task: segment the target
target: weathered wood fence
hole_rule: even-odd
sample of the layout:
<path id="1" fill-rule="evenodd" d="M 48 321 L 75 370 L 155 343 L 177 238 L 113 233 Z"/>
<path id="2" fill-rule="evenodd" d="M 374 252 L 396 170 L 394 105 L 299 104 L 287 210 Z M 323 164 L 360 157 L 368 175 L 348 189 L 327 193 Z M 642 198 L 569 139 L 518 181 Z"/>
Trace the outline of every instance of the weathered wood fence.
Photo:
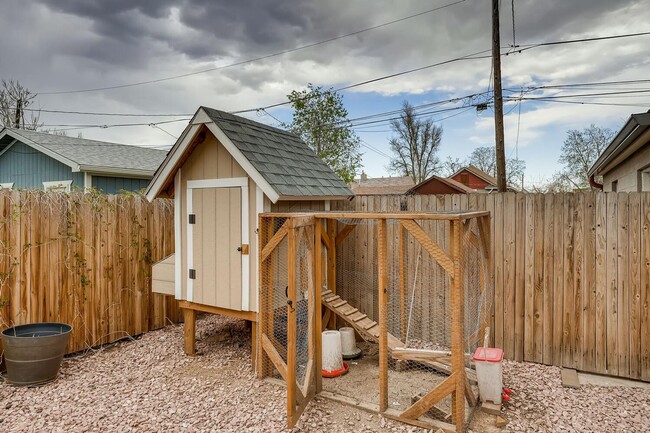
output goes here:
<path id="1" fill-rule="evenodd" d="M 495 285 L 491 328 L 495 345 L 504 348 L 507 358 L 579 369 L 585 371 L 650 381 L 650 193 L 589 193 L 531 194 L 517 193 L 426 196 L 358 196 L 353 201 L 337 204 L 339 210 L 376 211 L 394 211 L 489 210 L 492 214 L 492 230 Z M 356 261 L 372 260 L 372 251 L 358 251 Z M 373 248 L 369 242 L 359 242 L 357 248 Z"/>
<path id="2" fill-rule="evenodd" d="M 68 353 L 74 352 L 142 333 L 162 326 L 179 317 L 175 299 L 151 293 L 151 264 L 174 252 L 173 206 L 171 202 L 160 200 L 150 204 L 140 196 L 106 196 L 76 193 L 71 194 L 15 191 L 0 193 L 0 329 L 19 324 L 47 321 L 70 323 L 74 329 L 68 347 Z"/>

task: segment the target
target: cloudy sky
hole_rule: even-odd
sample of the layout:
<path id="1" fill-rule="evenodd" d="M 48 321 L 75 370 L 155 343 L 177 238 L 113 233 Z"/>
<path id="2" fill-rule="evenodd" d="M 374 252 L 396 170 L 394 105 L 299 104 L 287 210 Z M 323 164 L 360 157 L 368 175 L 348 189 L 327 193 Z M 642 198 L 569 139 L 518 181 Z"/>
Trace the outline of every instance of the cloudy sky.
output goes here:
<path id="1" fill-rule="evenodd" d="M 162 122 L 184 119 L 201 105 L 232 111 L 253 108 L 285 101 L 290 90 L 303 88 L 309 83 L 337 88 L 490 49 L 490 0 L 400 0 L 257 1 L 171 0 L 0 0 L 0 79 L 16 79 L 39 94 L 36 104 L 41 109 L 106 113 L 173 114 L 168 117 L 129 117 L 42 113 L 41 120 L 47 125 L 105 125 Z M 589 105 L 530 100 L 506 103 L 506 153 L 527 161 L 527 183 L 539 182 L 559 168 L 557 161 L 566 130 L 595 124 L 618 130 L 630 114 L 650 109 L 648 93 L 561 99 L 565 101 L 587 101 Z M 514 98 L 533 86 L 648 79 L 650 70 L 650 36 L 540 47 L 502 57 L 503 85 Z M 515 40 L 520 47 L 546 42 L 650 31 L 650 11 L 645 0 L 515 0 Z M 352 118 L 399 109 L 404 100 L 416 106 L 487 91 L 491 65 L 489 57 L 459 61 L 344 90 L 344 102 Z M 465 158 L 475 147 L 494 144 L 492 109 L 480 112 L 470 108 L 425 115 L 441 122 L 445 130 L 439 156 Z M 84 137 L 147 146 L 170 146 L 187 122 L 182 120 L 150 126 L 118 126 L 69 130 L 72 135 L 81 132 Z M 384 121 L 355 127 L 364 142 L 364 170 L 371 176 L 387 176 L 389 126 Z M 650 84 L 642 84 L 534 90 L 526 93 L 526 97 L 643 90 L 650 89 Z M 205 73 L 198 72 L 264 56 L 361 30 L 446 5 L 450 6 L 389 25 L 297 51 Z M 501 14 L 501 32 L 504 51 L 513 43 L 511 0 L 503 0 Z M 289 120 L 292 112 L 285 106 L 247 115 L 268 124 Z M 76 91 L 133 84 L 191 73 L 185 77 L 106 90 Z M 422 109 L 428 111 L 466 106 L 467 100 Z M 72 126 L 51 126 L 62 130 Z"/>

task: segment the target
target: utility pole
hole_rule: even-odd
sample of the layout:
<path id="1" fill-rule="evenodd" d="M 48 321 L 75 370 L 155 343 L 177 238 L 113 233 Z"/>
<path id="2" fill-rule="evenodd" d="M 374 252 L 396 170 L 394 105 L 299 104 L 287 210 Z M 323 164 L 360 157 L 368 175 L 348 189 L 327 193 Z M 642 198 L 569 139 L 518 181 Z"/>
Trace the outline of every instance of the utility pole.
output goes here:
<path id="1" fill-rule="evenodd" d="M 507 188 L 506 179 L 505 147 L 504 140 L 503 105 L 501 75 L 500 50 L 499 0 L 492 0 L 492 53 L 494 73 L 494 100 L 495 122 L 496 156 L 497 187 L 499 192 L 506 192 Z"/>
<path id="2" fill-rule="evenodd" d="M 22 106 L 22 99 L 18 98 L 16 102 L 15 121 L 15 128 L 20 128 L 21 120 L 22 114 L 21 116 Z"/>

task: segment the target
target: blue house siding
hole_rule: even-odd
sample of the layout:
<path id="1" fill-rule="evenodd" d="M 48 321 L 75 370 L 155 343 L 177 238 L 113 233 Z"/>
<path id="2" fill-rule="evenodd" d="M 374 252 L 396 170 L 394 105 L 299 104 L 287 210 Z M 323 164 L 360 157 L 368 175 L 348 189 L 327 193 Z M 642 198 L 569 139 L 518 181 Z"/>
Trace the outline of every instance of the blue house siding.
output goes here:
<path id="1" fill-rule="evenodd" d="M 72 187 L 83 188 L 84 184 L 84 174 L 79 172 L 73 173 L 71 168 L 48 156 L 22 143 L 17 142 L 0 157 L 0 183 L 14 183 L 14 188 L 27 189 L 43 189 L 43 182 L 52 181 L 57 181 L 72 180 Z"/>
<path id="2" fill-rule="evenodd" d="M 147 179 L 138 179 L 114 177 L 96 176 L 92 175 L 92 186 L 106 194 L 114 194 L 118 193 L 122 190 L 137 192 L 147 187 L 149 180 Z"/>

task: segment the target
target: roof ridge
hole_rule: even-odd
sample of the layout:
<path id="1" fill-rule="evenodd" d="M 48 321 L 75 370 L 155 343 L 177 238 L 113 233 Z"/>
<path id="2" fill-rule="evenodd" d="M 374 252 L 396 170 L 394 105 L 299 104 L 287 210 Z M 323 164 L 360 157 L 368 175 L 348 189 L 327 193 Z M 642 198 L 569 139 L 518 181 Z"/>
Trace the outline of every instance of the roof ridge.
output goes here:
<path id="1" fill-rule="evenodd" d="M 272 130 L 277 133 L 289 136 L 295 138 L 299 138 L 296 134 L 286 130 L 270 125 L 269 125 L 250 119 L 220 110 L 213 108 L 205 106 L 201 106 L 202 109 L 213 111 L 218 113 L 222 119 L 227 121 L 231 121 L 244 124 L 262 129 L 268 129 Z M 230 119 L 223 117 L 224 114 L 228 116 L 232 116 L 232 118 Z"/>
<path id="2" fill-rule="evenodd" d="M 133 144 L 127 144 L 91 139 L 67 136 L 48 133 L 40 131 L 36 131 L 17 128 L 4 127 L 4 129 L 15 133 L 26 139 L 32 140 L 27 136 L 21 132 L 27 132 L 27 135 L 31 134 L 35 134 L 44 136 L 55 137 L 63 139 L 67 139 L 73 141 L 83 141 L 89 143 L 78 143 L 70 142 L 64 144 L 73 145 L 85 145 L 108 146 L 121 146 L 131 148 L 135 147 L 140 149 L 151 150 L 157 152 L 166 152 L 165 150 L 153 149 Z M 55 144 L 62 144 L 60 143 L 37 143 L 42 145 Z"/>

